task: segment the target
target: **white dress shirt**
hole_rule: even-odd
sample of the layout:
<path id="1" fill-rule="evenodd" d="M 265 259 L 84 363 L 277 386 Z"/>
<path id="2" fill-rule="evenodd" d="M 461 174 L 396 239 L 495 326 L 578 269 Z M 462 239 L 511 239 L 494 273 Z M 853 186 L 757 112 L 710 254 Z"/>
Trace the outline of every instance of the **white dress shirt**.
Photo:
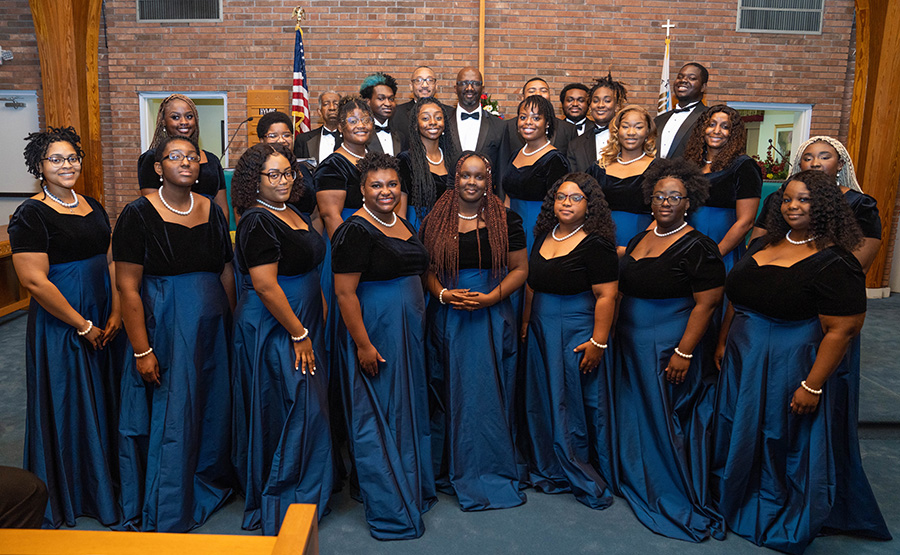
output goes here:
<path id="1" fill-rule="evenodd" d="M 599 133 L 595 134 L 595 144 L 596 152 L 595 161 L 599 160 L 603 149 L 607 145 L 610 136 L 610 132 L 608 128 Z M 590 131 L 593 132 L 594 130 Z"/>
<path id="2" fill-rule="evenodd" d="M 586 126 L 587 118 L 583 117 L 579 122 L 573 121 L 569 118 L 565 118 L 565 120 L 572 124 L 576 126 L 577 137 L 583 135 L 588 126 Z"/>
<path id="3" fill-rule="evenodd" d="M 468 150 L 474 151 L 476 150 L 479 133 L 482 120 L 485 116 L 480 107 L 472 112 L 467 112 L 458 105 L 456 108 L 456 122 L 460 141 L 460 145 L 463 151 Z M 479 113 L 478 119 L 468 118 L 464 121 L 460 118 L 462 113 L 473 113 L 475 112 Z"/>
<path id="4" fill-rule="evenodd" d="M 382 124 L 375 119 L 375 124 L 374 131 L 382 147 L 383 152 L 390 155 L 395 155 L 393 147 L 393 140 L 390 132 L 379 132 L 379 128 L 384 128 L 388 126 L 388 121 Z"/>
<path id="5" fill-rule="evenodd" d="M 335 151 L 336 141 L 335 136 L 324 133 L 325 130 L 332 131 L 323 126 L 323 128 L 320 132 L 320 138 L 318 156 L 318 160 L 322 161 Z"/>
<path id="6" fill-rule="evenodd" d="M 664 158 L 668 158 L 675 137 L 682 125 L 692 112 L 700 103 L 698 101 L 683 107 L 689 110 L 682 112 L 672 114 L 660 132 L 659 157 Z M 683 109 L 680 105 L 674 109 Z"/>

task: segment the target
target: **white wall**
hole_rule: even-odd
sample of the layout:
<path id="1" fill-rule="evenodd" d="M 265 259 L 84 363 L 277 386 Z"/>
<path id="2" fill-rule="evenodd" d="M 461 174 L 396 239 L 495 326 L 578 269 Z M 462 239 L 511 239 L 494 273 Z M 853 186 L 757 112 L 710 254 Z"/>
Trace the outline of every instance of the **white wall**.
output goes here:
<path id="1" fill-rule="evenodd" d="M 20 203 L 40 190 L 38 181 L 27 172 L 24 161 L 23 152 L 26 145 L 24 139 L 28 134 L 39 130 L 37 91 L 22 91 L 0 90 L 0 98 L 9 100 L 0 100 L 0 153 L 0 193 L 5 193 L 0 198 L 0 225 L 6 225 L 11 215 Z M 26 106 L 15 108 L 5 106 L 13 100 Z M 22 193 L 21 195 L 5 196 L 13 193 Z"/>

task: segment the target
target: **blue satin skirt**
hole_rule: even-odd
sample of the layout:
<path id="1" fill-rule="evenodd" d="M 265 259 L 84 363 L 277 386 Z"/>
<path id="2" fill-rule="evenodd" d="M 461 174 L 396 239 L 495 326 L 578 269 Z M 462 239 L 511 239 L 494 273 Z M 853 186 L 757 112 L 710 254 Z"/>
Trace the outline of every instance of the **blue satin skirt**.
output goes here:
<path id="1" fill-rule="evenodd" d="M 612 496 L 606 481 L 594 467 L 598 455 L 603 456 L 608 468 L 611 449 L 609 431 L 608 357 L 604 356 L 599 367 L 586 374 L 578 369 L 583 354 L 574 352 L 575 347 L 589 340 L 593 332 L 595 299 L 590 291 L 568 296 L 534 292 L 526 346 L 524 400 L 526 419 L 525 441 L 526 457 L 529 461 L 531 483 L 537 490 L 549 493 L 572 492 L 580 502 L 594 509 L 604 509 L 612 503 Z"/>
<path id="2" fill-rule="evenodd" d="M 687 220 L 690 225 L 718 244 L 737 221 L 735 209 L 703 206 L 688 216 Z M 745 244 L 742 240 L 734 249 L 722 257 L 727 274 L 746 251 Z"/>
<path id="3" fill-rule="evenodd" d="M 36 474 L 48 486 L 49 498 L 43 524 L 44 528 L 57 528 L 62 525 L 75 526 L 77 517 L 90 516 L 108 527 L 117 524 L 121 518 L 118 499 L 118 462 L 115 457 L 116 442 L 117 396 L 116 381 L 120 372 L 123 341 L 114 341 L 104 349 L 96 351 L 78 336 L 75 329 L 48 312 L 33 298 L 30 303 L 26 335 L 26 376 L 27 396 L 24 468 Z M 51 265 L 47 276 L 75 310 L 101 328 L 105 326 L 110 312 L 111 289 L 106 255 L 98 255 L 84 260 Z"/>
<path id="4" fill-rule="evenodd" d="M 408 206 L 407 213 L 407 221 L 413 226 L 416 231 L 419 231 L 421 224 L 430 212 L 432 208 L 422 208 L 418 210 L 412 206 Z M 421 217 L 418 215 L 421 210 Z"/>
<path id="5" fill-rule="evenodd" d="M 523 220 L 523 225 L 526 237 L 527 248 L 527 252 L 530 256 L 534 241 L 534 235 L 533 231 L 542 206 L 542 201 L 529 201 L 517 199 L 509 196 L 510 204 L 510 209 L 518 214 Z"/>
<path id="6" fill-rule="evenodd" d="M 290 503 L 317 504 L 319 519 L 326 513 L 333 482 L 332 446 L 328 415 L 328 382 L 327 361 L 324 356 L 323 314 L 318 269 L 296 276 L 278 276 L 278 283 L 297 316 L 309 333 L 316 359 L 316 375 L 295 368 L 295 355 L 289 333 L 267 309 L 254 289 L 249 275 L 243 277 L 243 294 L 235 312 L 234 351 L 234 435 L 233 454 L 245 494 L 243 529 L 252 530 L 262 528 L 263 535 L 277 535 Z"/>
<path id="7" fill-rule="evenodd" d="M 363 322 L 373 344 L 386 362 L 379 363 L 377 376 L 370 376 L 359 368 L 355 344 L 345 326 L 341 324 L 339 350 L 343 361 L 340 368 L 349 440 L 367 520 L 373 537 L 384 540 L 418 538 L 424 533 L 423 514 L 437 501 L 432 467 L 424 348 L 425 340 L 425 300 L 420 276 L 409 276 L 386 281 L 359 282 L 356 293 L 361 307 Z"/>
<path id="8" fill-rule="evenodd" d="M 186 532 L 201 525 L 230 497 L 235 479 L 229 456 L 231 451 L 231 384 L 229 368 L 231 329 L 230 307 L 218 275 L 207 271 L 171 276 L 144 276 L 141 292 L 149 341 L 160 366 L 160 385 L 145 383 L 137 371 L 132 347 L 128 348 L 122 383 L 119 448 L 122 485 L 122 502 L 126 529 L 141 531 Z"/>
<path id="9" fill-rule="evenodd" d="M 626 246 L 631 239 L 639 233 L 647 229 L 653 220 L 651 214 L 638 214 L 633 212 L 613 210 L 611 212 L 612 218 L 616 226 L 616 242 L 617 246 Z"/>
<path id="10" fill-rule="evenodd" d="M 442 444 L 433 444 L 434 453 L 443 453 L 442 460 L 436 461 L 435 475 L 442 475 L 441 469 L 446 468 L 450 489 L 457 497 L 463 511 L 472 511 L 513 507 L 523 504 L 526 498 L 520 489 L 515 442 L 513 437 L 514 397 L 517 362 L 517 335 L 516 316 L 508 297 L 498 305 L 475 311 L 457 310 L 430 298 L 427 309 L 427 361 L 429 381 L 439 400 L 440 408 L 432 411 L 432 417 L 441 419 L 437 427 L 444 432 L 431 440 L 440 439 Z M 484 293 L 492 291 L 501 279 L 491 277 L 491 270 L 465 269 L 460 271 L 456 287 Z"/>
<path id="11" fill-rule="evenodd" d="M 664 372 L 686 328 L 689 316 L 695 305 L 693 298 L 643 299 L 625 295 L 621 298 L 616 328 L 614 352 L 614 403 L 616 428 L 618 488 L 640 521 L 654 532 L 671 538 L 699 542 L 711 536 L 724 540 L 725 526 L 721 518 L 703 504 L 693 483 L 692 465 L 707 469 L 708 443 L 705 437 L 692 437 L 694 408 L 703 392 L 702 367 L 714 362 L 705 356 L 701 345 L 696 349 L 684 382 L 677 385 L 669 383 Z"/>
<path id="12" fill-rule="evenodd" d="M 849 452 L 858 452 L 858 445 L 845 443 L 849 438 L 835 439 L 837 418 L 846 419 L 849 414 L 846 406 L 841 407 L 841 387 L 826 381 L 816 411 L 808 415 L 793 415 L 789 408 L 793 394 L 812 366 L 823 334 L 818 317 L 800 321 L 777 320 L 735 305 L 735 316 L 729 332 L 717 396 L 712 465 L 712 489 L 729 527 L 737 534 L 757 544 L 789 553 L 802 553 L 827 524 L 837 523 L 838 515 L 832 517 L 841 479 L 836 474 Z M 868 515 L 857 515 L 855 521 L 867 520 L 881 529 L 881 537 L 889 537 L 870 489 L 852 492 L 854 511 L 869 511 Z M 839 425 L 856 428 L 856 421 Z M 855 476 L 865 476 L 860 465 Z"/>

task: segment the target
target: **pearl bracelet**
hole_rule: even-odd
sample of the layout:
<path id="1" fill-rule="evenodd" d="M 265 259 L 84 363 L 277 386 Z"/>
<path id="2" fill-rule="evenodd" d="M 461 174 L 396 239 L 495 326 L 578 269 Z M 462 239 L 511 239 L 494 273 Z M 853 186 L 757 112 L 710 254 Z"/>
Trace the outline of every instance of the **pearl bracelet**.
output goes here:
<path id="1" fill-rule="evenodd" d="M 693 356 L 693 354 L 686 354 L 682 352 L 676 347 L 674 350 L 675 354 L 685 359 L 691 359 Z"/>
<path id="2" fill-rule="evenodd" d="M 821 389 L 821 388 L 817 390 L 812 388 L 807 385 L 805 380 L 804 380 L 802 381 L 801 382 L 801 386 L 807 391 L 812 394 L 816 395 L 820 395 L 823 393 L 823 389 Z"/>
<path id="3" fill-rule="evenodd" d="M 448 304 L 444 301 L 443 300 L 443 295 L 447 290 L 447 288 L 443 288 L 438 295 L 439 301 L 442 305 Z"/>
<path id="4" fill-rule="evenodd" d="M 304 333 L 299 336 L 291 336 L 291 339 L 293 343 L 299 343 L 303 341 L 308 337 L 309 333 L 309 328 L 306 328 L 304 332 Z"/>
<path id="5" fill-rule="evenodd" d="M 76 330 L 77 335 L 82 336 L 84 336 L 88 334 L 93 328 L 93 324 L 91 320 L 86 320 L 86 321 L 88 325 L 86 329 L 82 331 L 80 331 Z"/>
<path id="6" fill-rule="evenodd" d="M 153 348 L 151 346 L 148 350 L 142 353 L 135 353 L 134 356 L 136 358 L 142 358 L 147 356 L 153 352 Z"/>
<path id="7" fill-rule="evenodd" d="M 608 345 L 609 344 L 601 344 L 597 342 L 591 337 L 590 340 L 591 344 L 592 344 L 596 347 L 602 349 L 607 349 Z"/>

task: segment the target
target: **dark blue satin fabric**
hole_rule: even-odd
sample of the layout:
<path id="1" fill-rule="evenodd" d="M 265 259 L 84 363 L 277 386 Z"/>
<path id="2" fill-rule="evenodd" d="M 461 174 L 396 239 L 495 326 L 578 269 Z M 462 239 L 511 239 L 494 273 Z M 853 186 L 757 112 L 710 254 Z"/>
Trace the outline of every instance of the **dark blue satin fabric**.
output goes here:
<path id="1" fill-rule="evenodd" d="M 373 537 L 384 540 L 418 538 L 424 533 L 423 514 L 437 501 L 432 468 L 424 349 L 425 300 L 420 276 L 408 276 L 386 281 L 359 282 L 356 293 L 361 307 L 363 322 L 371 341 L 386 362 L 379 363 L 377 376 L 370 376 L 359 368 L 356 346 L 342 321 L 337 346 L 342 359 L 339 369 L 351 449 L 368 523 Z"/>
<path id="2" fill-rule="evenodd" d="M 132 347 L 128 348 L 122 383 L 119 448 L 122 484 L 122 502 L 126 529 L 141 531 L 186 532 L 201 525 L 230 497 L 235 479 L 229 456 L 231 451 L 231 390 L 230 377 L 231 317 L 228 302 L 219 275 L 207 271 L 169 276 L 144 275 L 141 292 L 149 341 L 160 367 L 160 385 L 145 383 L 137 371 Z"/>
<path id="3" fill-rule="evenodd" d="M 736 210 L 732 208 L 722 208 L 707 206 L 703 206 L 688 216 L 687 220 L 690 225 L 717 243 L 721 241 L 736 222 Z M 734 249 L 722 257 L 727 274 L 746 251 L 745 244 L 743 240 Z"/>
<path id="4" fill-rule="evenodd" d="M 316 359 L 315 376 L 295 368 L 295 355 L 289 333 L 266 308 L 254 289 L 249 274 L 242 277 L 243 294 L 235 312 L 234 351 L 234 452 L 236 468 L 243 468 L 245 499 L 243 528 L 250 530 L 262 528 L 263 535 L 277 535 L 290 503 L 308 503 L 317 505 L 319 519 L 326 513 L 333 482 L 332 446 L 328 415 L 328 364 L 325 356 L 323 314 L 318 270 L 295 276 L 278 276 L 278 283 L 298 318 L 308 331 Z"/>
<path id="5" fill-rule="evenodd" d="M 117 410 L 117 383 L 124 342 L 114 342 L 98 352 L 78 336 L 74 328 L 51 315 L 33 298 L 30 303 L 26 335 L 26 374 L 27 396 L 24 468 L 36 474 L 48 486 L 49 500 L 44 519 L 43 527 L 75 526 L 77 517 L 89 516 L 108 526 L 116 525 L 121 519 L 118 498 L 118 462 L 115 456 Z M 102 329 L 109 318 L 111 289 L 106 255 L 98 255 L 82 260 L 49 266 L 48 278 L 78 313 Z"/>
<path id="6" fill-rule="evenodd" d="M 529 201 L 508 197 L 510 202 L 510 209 L 523 218 L 523 226 L 526 237 L 527 252 L 530 256 L 534 241 L 534 236 L 533 231 L 542 206 L 542 201 Z"/>
<path id="7" fill-rule="evenodd" d="M 441 410 L 433 412 L 441 420 L 442 438 L 431 438 L 442 443 L 433 447 L 435 453 L 443 453 L 443 460 L 436 461 L 435 475 L 441 475 L 440 468 L 446 467 L 450 493 L 456 495 L 463 511 L 472 511 L 513 507 L 523 504 L 526 498 L 520 487 L 513 430 L 517 343 L 516 316 L 509 298 L 491 307 L 475 311 L 456 310 L 431 298 L 427 308 L 427 361 L 429 381 L 440 401 Z M 492 291 L 501 279 L 491 277 L 491 270 L 464 269 L 459 272 L 456 287 L 484 293 Z"/>
<path id="8" fill-rule="evenodd" d="M 626 211 L 614 210 L 610 212 L 616 227 L 616 242 L 617 246 L 626 246 L 633 237 L 639 233 L 647 229 L 653 219 L 650 214 L 640 214 Z"/>
<path id="9" fill-rule="evenodd" d="M 696 492 L 702 489 L 703 484 L 694 484 L 693 471 L 706 474 L 709 446 L 705 437 L 692 437 L 694 409 L 704 390 L 702 377 L 703 367 L 713 364 L 701 344 L 695 349 L 684 383 L 677 385 L 669 383 L 664 371 L 684 333 L 691 312 L 695 305 L 693 298 L 645 299 L 624 295 L 620 301 L 614 345 L 614 403 L 616 428 L 618 488 L 640 521 L 654 532 L 671 538 L 699 542 L 711 536 L 724 540 L 725 524 L 721 517 L 703 503 Z"/>
<path id="10" fill-rule="evenodd" d="M 574 348 L 588 340 L 593 332 L 595 299 L 591 291 L 575 295 L 565 296 L 534 292 L 526 344 L 524 401 L 527 427 L 524 449 L 529 462 L 531 483 L 537 490 L 549 493 L 572 492 L 579 501 L 593 509 L 604 509 L 612 503 L 612 496 L 606 481 L 591 464 L 598 456 L 605 458 L 601 468 L 609 468 L 611 449 L 609 427 L 608 357 L 604 356 L 599 367 L 584 375 L 578 367 L 583 355 L 574 352 Z"/>
<path id="11" fill-rule="evenodd" d="M 790 413 L 789 406 L 793 393 L 807 376 L 823 334 L 818 317 L 800 321 L 788 321 L 771 318 L 735 305 L 735 315 L 728 336 L 716 402 L 711 484 L 714 495 L 730 529 L 756 544 L 790 553 L 802 553 L 827 523 L 836 522 L 831 517 L 838 493 L 838 459 L 846 457 L 848 451 L 857 451 L 859 446 L 836 442 L 835 433 L 838 418 L 847 419 L 845 409 L 836 409 L 841 397 L 840 389 L 827 380 L 815 413 L 799 416 Z M 853 496 L 860 495 L 861 504 L 853 500 L 854 510 L 877 508 L 869 491 L 853 491 Z M 879 514 L 868 514 L 870 520 L 884 526 Z M 856 422 L 841 425 L 855 428 Z M 857 476 L 865 476 L 859 466 Z"/>

